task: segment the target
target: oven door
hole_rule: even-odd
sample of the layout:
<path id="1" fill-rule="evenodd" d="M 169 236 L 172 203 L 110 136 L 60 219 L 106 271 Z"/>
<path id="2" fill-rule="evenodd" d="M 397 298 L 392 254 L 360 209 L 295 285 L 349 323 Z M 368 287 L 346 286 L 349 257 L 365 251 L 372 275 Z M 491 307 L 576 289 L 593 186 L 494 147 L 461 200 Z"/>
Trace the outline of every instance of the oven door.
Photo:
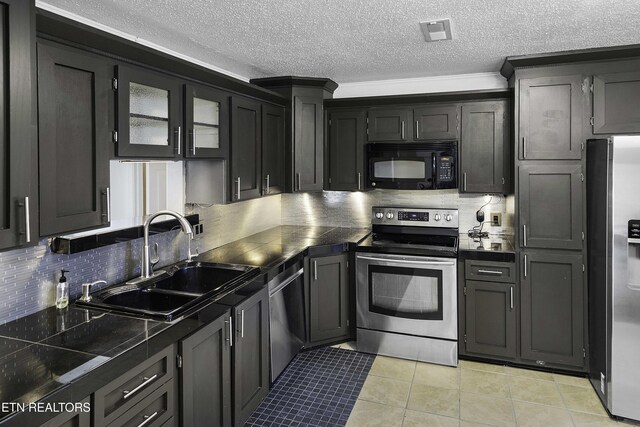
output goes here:
<path id="1" fill-rule="evenodd" d="M 457 339 L 456 259 L 373 253 L 357 253 L 356 261 L 357 275 L 357 326 L 361 328 L 435 338 Z"/>

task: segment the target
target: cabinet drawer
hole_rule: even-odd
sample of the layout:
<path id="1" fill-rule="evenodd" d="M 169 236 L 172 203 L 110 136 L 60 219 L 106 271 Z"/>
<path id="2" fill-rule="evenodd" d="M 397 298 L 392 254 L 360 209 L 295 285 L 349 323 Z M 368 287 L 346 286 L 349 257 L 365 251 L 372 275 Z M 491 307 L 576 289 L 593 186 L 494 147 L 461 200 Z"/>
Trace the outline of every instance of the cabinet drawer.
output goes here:
<path id="1" fill-rule="evenodd" d="M 510 283 L 515 283 L 515 263 L 496 262 L 488 261 L 465 260 L 465 279 Z"/>
<path id="2" fill-rule="evenodd" d="M 175 404 L 175 387 L 174 380 L 171 379 L 160 387 L 148 395 L 137 404 L 108 426 L 113 427 L 119 426 L 126 427 L 155 427 L 164 426 L 167 421 L 173 417 Z"/>
<path id="3" fill-rule="evenodd" d="M 172 378 L 174 374 L 174 346 L 171 345 L 115 380 L 95 393 L 94 407 L 95 425 L 107 425 L 126 412 L 148 395 L 161 384 Z"/>

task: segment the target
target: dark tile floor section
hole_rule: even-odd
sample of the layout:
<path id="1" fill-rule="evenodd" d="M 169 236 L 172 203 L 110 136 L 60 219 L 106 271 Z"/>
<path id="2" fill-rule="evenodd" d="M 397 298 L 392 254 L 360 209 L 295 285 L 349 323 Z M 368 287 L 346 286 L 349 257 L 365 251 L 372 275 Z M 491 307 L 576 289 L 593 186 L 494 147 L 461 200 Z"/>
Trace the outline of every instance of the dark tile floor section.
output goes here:
<path id="1" fill-rule="evenodd" d="M 250 417 L 245 426 L 345 426 L 347 421 L 374 360 L 376 356 L 330 347 L 304 352 L 296 357 L 276 382 L 268 396 Z"/>

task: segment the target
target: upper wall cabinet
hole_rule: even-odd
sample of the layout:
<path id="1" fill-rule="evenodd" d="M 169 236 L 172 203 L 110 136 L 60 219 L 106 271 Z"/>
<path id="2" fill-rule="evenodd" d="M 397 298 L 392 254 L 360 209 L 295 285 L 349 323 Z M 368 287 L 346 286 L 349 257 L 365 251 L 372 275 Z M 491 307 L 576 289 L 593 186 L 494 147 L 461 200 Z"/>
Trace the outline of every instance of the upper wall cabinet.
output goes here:
<path id="1" fill-rule="evenodd" d="M 406 108 L 398 108 L 386 109 L 373 109 L 368 112 L 367 125 L 367 139 L 369 142 L 388 141 L 404 141 L 411 140 L 411 132 L 409 128 L 411 121 L 411 110 Z"/>
<path id="2" fill-rule="evenodd" d="M 362 190 L 365 184 L 364 163 L 364 151 L 366 119 L 366 112 L 362 110 L 350 110 L 346 111 L 332 111 L 328 113 L 329 127 L 327 148 L 328 148 L 327 182 L 326 188 L 330 190 Z"/>
<path id="3" fill-rule="evenodd" d="M 181 148 L 187 158 L 216 158 L 227 159 L 229 151 L 229 94 L 215 89 L 193 85 L 185 85 L 184 89 L 185 99 L 185 127 L 183 135 L 185 135 L 185 146 Z"/>
<path id="4" fill-rule="evenodd" d="M 282 193 L 285 187 L 285 113 L 284 108 L 271 105 L 262 104 L 262 195 L 268 195 Z"/>
<path id="5" fill-rule="evenodd" d="M 301 96 L 295 96 L 294 103 L 294 191 L 306 191 L 321 190 L 323 185 L 323 103 L 321 97 Z"/>
<path id="6" fill-rule="evenodd" d="M 593 79 L 593 134 L 640 133 L 640 110 L 638 102 L 640 98 L 640 72 L 627 72 L 625 73 L 618 73 L 595 75 Z"/>
<path id="7" fill-rule="evenodd" d="M 180 96 L 181 82 L 177 79 L 166 76 L 144 69 L 125 66 L 117 66 L 117 75 L 114 85 L 117 95 L 117 133 L 115 137 L 117 144 L 116 152 L 118 157 L 171 158 L 181 154 L 183 134 L 180 121 L 181 101 L 182 97 Z"/>
<path id="8" fill-rule="evenodd" d="M 261 195 L 261 164 L 262 147 L 261 140 L 261 106 L 258 102 L 245 98 L 233 97 L 231 104 L 232 139 L 231 144 L 231 192 L 233 201 L 255 198 Z"/>
<path id="9" fill-rule="evenodd" d="M 37 222 L 37 178 L 36 174 L 37 166 L 35 115 L 35 43 L 33 22 L 34 10 L 33 2 L 25 0 L 0 0 L 0 249 L 8 248 L 36 242 L 38 237 Z"/>
<path id="10" fill-rule="evenodd" d="M 582 133 L 583 116 L 582 99 L 582 76 L 578 75 L 545 77 L 518 80 L 520 84 L 519 95 L 519 153 L 520 159 L 532 160 L 537 159 L 580 159 L 582 154 L 581 144 L 583 144 Z"/>
<path id="11" fill-rule="evenodd" d="M 69 48 L 44 42 L 38 42 L 38 85 L 40 176 L 40 234 L 46 236 L 109 225 L 110 220 L 109 151 L 111 134 L 108 123 L 111 92 L 110 65 L 104 60 L 93 55 Z"/>
<path id="12" fill-rule="evenodd" d="M 460 191 L 467 193 L 506 193 L 507 178 L 509 174 L 508 162 L 509 144 L 509 129 L 506 118 L 507 101 L 485 102 L 462 104 L 462 128 L 460 144 L 460 173 L 461 182 Z"/>
<path id="13" fill-rule="evenodd" d="M 459 106 L 455 105 L 435 105 L 413 109 L 414 124 L 413 129 L 413 139 L 417 141 L 427 140 L 448 139 L 458 139 L 459 133 Z"/>

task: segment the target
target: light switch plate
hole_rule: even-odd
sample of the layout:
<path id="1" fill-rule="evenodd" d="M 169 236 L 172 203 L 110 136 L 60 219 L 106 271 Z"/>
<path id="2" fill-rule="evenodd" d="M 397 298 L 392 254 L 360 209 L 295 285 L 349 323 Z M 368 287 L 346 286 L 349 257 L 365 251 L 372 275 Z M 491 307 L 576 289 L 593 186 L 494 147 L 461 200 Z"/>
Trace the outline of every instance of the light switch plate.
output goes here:
<path id="1" fill-rule="evenodd" d="M 502 222 L 502 213 L 498 213 L 495 212 L 491 213 L 491 225 L 494 226 L 501 226 Z"/>

